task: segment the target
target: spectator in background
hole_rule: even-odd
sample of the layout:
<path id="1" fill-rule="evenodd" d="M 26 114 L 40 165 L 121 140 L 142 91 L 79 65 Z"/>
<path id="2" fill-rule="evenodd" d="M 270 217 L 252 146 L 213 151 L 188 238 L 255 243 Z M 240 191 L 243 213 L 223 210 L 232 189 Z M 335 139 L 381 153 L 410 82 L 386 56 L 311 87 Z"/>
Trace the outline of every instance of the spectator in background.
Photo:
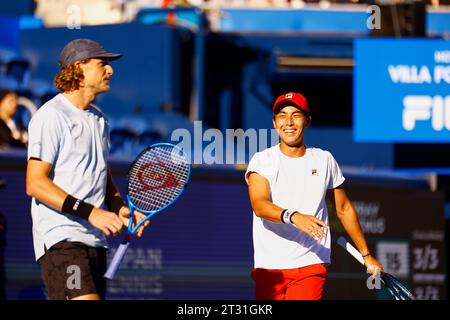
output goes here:
<path id="1" fill-rule="evenodd" d="M 18 96 L 16 92 L 11 90 L 5 89 L 0 89 L 0 149 L 12 147 L 15 148 L 25 148 L 27 141 L 27 133 L 26 129 L 22 126 L 16 123 L 13 118 L 16 113 L 18 104 Z"/>

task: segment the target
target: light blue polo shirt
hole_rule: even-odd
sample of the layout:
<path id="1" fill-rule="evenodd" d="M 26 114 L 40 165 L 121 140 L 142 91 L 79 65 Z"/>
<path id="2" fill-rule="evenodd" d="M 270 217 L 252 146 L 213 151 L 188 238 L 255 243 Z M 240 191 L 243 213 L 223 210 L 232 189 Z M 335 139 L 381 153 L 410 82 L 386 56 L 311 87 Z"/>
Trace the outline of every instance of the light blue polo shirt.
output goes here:
<path id="1" fill-rule="evenodd" d="M 105 198 L 106 192 L 110 143 L 109 138 L 109 125 L 104 115 L 99 108 L 91 105 L 88 110 L 82 110 L 76 107 L 62 94 L 59 94 L 46 103 L 33 115 L 28 128 L 29 139 L 28 150 L 28 158 L 35 157 L 52 164 L 50 179 L 65 192 L 98 208 L 105 208 Z M 55 244 L 63 240 L 80 242 L 93 247 L 107 247 L 106 239 L 102 232 L 93 226 L 86 220 L 73 215 L 60 212 L 49 207 L 33 197 L 31 209 L 33 225 L 33 238 L 36 261 L 45 253 L 45 247 L 48 249 Z"/>

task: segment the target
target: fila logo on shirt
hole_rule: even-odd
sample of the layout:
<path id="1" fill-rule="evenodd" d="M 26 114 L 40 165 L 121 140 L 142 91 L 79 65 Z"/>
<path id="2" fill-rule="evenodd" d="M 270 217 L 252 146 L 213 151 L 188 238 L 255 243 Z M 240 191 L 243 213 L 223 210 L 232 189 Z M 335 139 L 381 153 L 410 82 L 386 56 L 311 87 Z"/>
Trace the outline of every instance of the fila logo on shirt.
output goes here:
<path id="1" fill-rule="evenodd" d="M 312 168 L 311 173 L 313 176 L 318 176 L 319 174 L 318 175 L 318 170 L 317 169 L 313 169 Z"/>

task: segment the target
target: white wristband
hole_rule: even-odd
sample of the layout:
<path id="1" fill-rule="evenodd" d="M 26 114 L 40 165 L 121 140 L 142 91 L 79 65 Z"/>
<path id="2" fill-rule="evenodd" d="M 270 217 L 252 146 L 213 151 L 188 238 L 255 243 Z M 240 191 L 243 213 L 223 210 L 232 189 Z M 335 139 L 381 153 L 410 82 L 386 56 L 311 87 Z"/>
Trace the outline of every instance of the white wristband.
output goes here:
<path id="1" fill-rule="evenodd" d="M 282 217 L 281 215 L 282 221 L 283 223 L 288 224 L 293 224 L 292 219 L 292 217 L 296 212 L 297 211 L 283 210 Z"/>

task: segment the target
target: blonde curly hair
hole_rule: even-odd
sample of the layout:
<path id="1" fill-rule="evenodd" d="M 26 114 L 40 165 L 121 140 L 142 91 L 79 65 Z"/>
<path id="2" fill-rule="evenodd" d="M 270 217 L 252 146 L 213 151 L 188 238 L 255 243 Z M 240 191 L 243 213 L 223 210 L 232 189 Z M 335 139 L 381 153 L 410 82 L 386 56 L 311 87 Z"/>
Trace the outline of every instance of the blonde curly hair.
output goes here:
<path id="1" fill-rule="evenodd" d="M 62 92 L 68 92 L 80 89 L 80 84 L 84 77 L 82 69 L 74 64 L 70 64 L 61 69 L 61 71 L 55 76 L 54 81 L 55 86 Z M 82 60 L 81 63 L 87 63 L 90 59 Z"/>

